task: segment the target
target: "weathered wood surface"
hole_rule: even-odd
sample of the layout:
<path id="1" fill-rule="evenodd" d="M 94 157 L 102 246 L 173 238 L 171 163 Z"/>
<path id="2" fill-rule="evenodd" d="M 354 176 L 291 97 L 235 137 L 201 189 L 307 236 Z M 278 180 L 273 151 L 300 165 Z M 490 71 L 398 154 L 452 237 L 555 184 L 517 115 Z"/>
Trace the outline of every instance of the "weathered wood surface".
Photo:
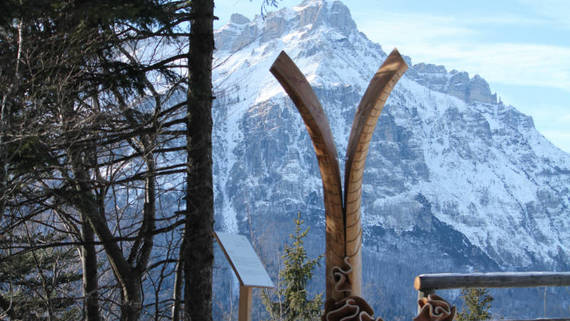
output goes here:
<path id="1" fill-rule="evenodd" d="M 245 286 L 241 285 L 240 288 L 239 306 L 238 315 L 238 321 L 252 321 L 251 315 L 252 299 L 252 287 Z"/>
<path id="2" fill-rule="evenodd" d="M 285 53 L 282 51 L 269 70 L 275 76 L 293 101 L 304 121 L 310 136 L 316 153 L 322 179 L 326 220 L 326 298 L 334 297 L 333 291 L 334 281 L 331 269 L 335 266 L 342 266 L 345 252 L 345 239 L 341 181 L 336 149 L 328 120 L 313 90 L 305 77 L 294 63 Z"/>
<path id="3" fill-rule="evenodd" d="M 458 274 L 454 273 L 434 274 L 425 274 L 417 276 L 414 281 L 414 288 L 419 291 L 433 290 L 438 289 L 471 288 L 496 288 L 519 287 L 563 286 L 570 286 L 570 272 L 498 272 L 494 273 L 480 273 Z"/>
<path id="4" fill-rule="evenodd" d="M 422 297 L 418 299 L 418 315 L 412 321 L 453 321 L 455 317 L 456 313 L 456 307 L 451 305 L 444 299 L 434 294 L 430 294 L 426 297 Z"/>
<path id="5" fill-rule="evenodd" d="M 361 215 L 362 182 L 366 160 L 371 139 L 379 117 L 386 101 L 395 85 L 409 67 L 395 48 L 386 59 L 373 77 L 360 102 L 354 118 L 347 148 L 346 156 L 344 188 L 345 220 L 346 255 L 349 259 L 350 264 L 353 268 L 352 275 L 348 277 L 352 283 L 352 295 L 361 295 L 362 270 L 361 255 L 362 234 Z"/>
<path id="6" fill-rule="evenodd" d="M 317 156 L 323 184 L 326 219 L 326 298 L 339 300 L 346 296 L 346 293 L 334 291 L 333 267 L 344 267 L 344 257 L 348 257 L 348 263 L 353 269 L 347 280 L 351 287 L 350 295 L 361 296 L 362 269 L 361 256 L 362 233 L 360 213 L 362 178 L 370 141 L 380 113 L 393 87 L 407 69 L 407 65 L 396 49 L 387 58 L 372 79 L 358 107 L 352 128 L 347 151 L 347 162 L 345 180 L 345 194 L 343 195 L 336 149 L 328 120 L 317 98 L 308 81 L 291 59 L 283 51 L 276 59 L 270 70 L 280 83 L 293 101 L 304 121 L 312 141 Z"/>

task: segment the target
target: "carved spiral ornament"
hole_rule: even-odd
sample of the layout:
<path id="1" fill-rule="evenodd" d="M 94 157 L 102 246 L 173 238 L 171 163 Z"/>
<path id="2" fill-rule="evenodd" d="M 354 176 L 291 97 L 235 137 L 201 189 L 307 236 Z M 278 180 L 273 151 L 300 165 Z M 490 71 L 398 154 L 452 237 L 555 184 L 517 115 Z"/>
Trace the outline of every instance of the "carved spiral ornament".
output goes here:
<path id="1" fill-rule="evenodd" d="M 334 287 L 334 291 L 347 296 L 337 301 L 332 298 L 328 299 L 325 304 L 325 311 L 321 319 L 323 321 L 384 321 L 379 317 L 375 319 L 373 310 L 363 298 L 351 294 L 351 285 L 348 276 L 351 273 L 352 269 L 347 256 L 344 260 L 346 264 L 342 267 L 334 266 L 332 271 L 335 282 Z"/>
<path id="2" fill-rule="evenodd" d="M 451 321 L 455 318 L 456 308 L 452 306 L 446 301 L 442 298 L 434 294 L 430 294 L 427 298 L 422 298 L 418 300 L 418 304 L 420 308 L 419 314 L 412 321 Z"/>

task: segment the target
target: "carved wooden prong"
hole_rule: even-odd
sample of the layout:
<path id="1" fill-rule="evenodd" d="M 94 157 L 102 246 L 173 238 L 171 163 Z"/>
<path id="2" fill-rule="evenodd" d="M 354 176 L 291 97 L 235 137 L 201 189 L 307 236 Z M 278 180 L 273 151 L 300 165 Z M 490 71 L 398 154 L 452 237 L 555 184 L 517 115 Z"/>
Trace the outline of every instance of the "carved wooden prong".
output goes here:
<path id="1" fill-rule="evenodd" d="M 338 299 L 343 297 L 333 293 L 334 280 L 332 270 L 333 266 L 342 266 L 344 262 L 345 240 L 345 234 L 342 199 L 342 190 L 336 149 L 328 120 L 314 92 L 305 77 L 294 63 L 285 53 L 281 52 L 273 64 L 270 70 L 280 83 L 293 101 L 304 121 L 312 141 L 317 157 L 323 185 L 326 221 L 326 297 Z"/>
<path id="2" fill-rule="evenodd" d="M 360 296 L 362 268 L 361 257 L 362 230 L 360 214 L 362 178 L 370 141 L 380 113 L 393 87 L 407 69 L 407 66 L 397 50 L 393 50 L 372 79 L 360 103 L 354 119 L 347 150 L 347 161 L 345 169 L 345 186 L 343 195 L 335 145 L 327 118 L 314 92 L 305 77 L 290 58 L 283 51 L 276 59 L 270 70 L 280 83 L 293 101 L 304 121 L 316 152 L 323 184 L 326 219 L 326 298 L 337 301 L 349 295 Z M 352 269 L 347 276 L 350 287 L 347 291 L 334 291 L 334 267 L 343 266 L 345 256 Z"/>
<path id="3" fill-rule="evenodd" d="M 378 118 L 391 91 L 408 67 L 398 51 L 394 49 L 373 77 L 358 107 L 351 130 L 346 156 L 344 190 L 346 232 L 345 230 L 346 245 L 345 252 L 353 269 L 349 277 L 352 287 L 352 295 L 361 296 L 361 276 L 362 272 L 361 255 L 362 230 L 361 221 L 361 200 L 363 171 L 370 143 Z"/>

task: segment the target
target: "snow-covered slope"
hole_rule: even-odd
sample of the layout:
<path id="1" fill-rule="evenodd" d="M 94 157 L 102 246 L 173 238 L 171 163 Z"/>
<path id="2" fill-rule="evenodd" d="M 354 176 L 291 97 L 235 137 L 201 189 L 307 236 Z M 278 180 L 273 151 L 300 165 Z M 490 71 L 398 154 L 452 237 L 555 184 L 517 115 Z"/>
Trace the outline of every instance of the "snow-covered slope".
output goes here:
<path id="1" fill-rule="evenodd" d="M 367 160 L 363 190 L 363 205 L 365 277 L 394 273 L 395 277 L 376 287 L 381 290 L 391 291 L 403 286 L 408 304 L 413 276 L 401 273 L 452 272 L 498 269 L 521 270 L 530 269 L 569 270 L 570 264 L 570 155 L 555 147 L 535 129 L 531 118 L 499 102 L 482 77 L 423 63 L 412 66 L 408 57 L 410 68 L 394 89 L 379 120 Z M 324 249 L 324 216 L 321 181 L 313 149 L 300 116 L 268 69 L 281 50 L 285 50 L 311 83 L 327 114 L 336 143 L 342 169 L 349 134 L 356 107 L 370 79 L 387 55 L 381 48 L 359 32 L 346 7 L 339 1 L 312 0 L 251 21 L 237 14 L 232 16 L 230 23 L 217 31 L 214 78 L 216 95 L 215 108 L 214 159 L 217 224 L 219 229 L 255 234 L 261 247 L 279 249 L 279 243 L 270 238 L 285 239 L 291 231 L 281 227 L 292 223 L 295 213 L 300 210 L 313 227 L 312 250 L 318 252 Z M 399 315 L 399 309 L 385 313 Z"/>

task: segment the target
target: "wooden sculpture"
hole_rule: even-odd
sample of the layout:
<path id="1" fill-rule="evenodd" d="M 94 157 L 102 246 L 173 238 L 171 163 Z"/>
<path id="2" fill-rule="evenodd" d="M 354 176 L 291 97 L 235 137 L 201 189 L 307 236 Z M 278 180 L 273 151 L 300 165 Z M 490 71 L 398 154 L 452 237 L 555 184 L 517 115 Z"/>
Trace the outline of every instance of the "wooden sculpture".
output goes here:
<path id="1" fill-rule="evenodd" d="M 394 49 L 373 77 L 358 107 L 353 123 L 348 143 L 345 168 L 344 193 L 342 188 L 336 150 L 330 126 L 322 108 L 309 83 L 291 59 L 283 51 L 276 59 L 270 70 L 280 83 L 293 101 L 305 123 L 316 153 L 323 185 L 326 222 L 326 294 L 325 310 L 321 321 L 382 321 L 382 318 L 374 318 L 372 309 L 361 296 L 362 270 L 361 253 L 362 237 L 361 212 L 362 178 L 370 141 L 379 116 L 391 91 L 408 67 L 398 51 Z M 435 295 L 419 300 L 420 313 L 413 321 L 452 321 L 455 314 L 455 307 L 451 307 L 446 301 Z"/>
<path id="2" fill-rule="evenodd" d="M 360 214 L 363 171 L 370 141 L 380 113 L 392 89 L 408 67 L 396 48 L 386 59 L 372 79 L 358 107 L 353 123 L 347 149 L 344 185 L 344 194 L 342 187 L 336 149 L 328 121 L 320 104 L 309 83 L 291 59 L 283 51 L 276 59 L 270 70 L 280 83 L 293 101 L 301 115 L 311 138 L 317 157 L 323 185 L 326 222 L 326 291 L 327 305 L 331 308 L 335 307 L 332 303 L 347 304 L 346 298 L 361 296 L 361 277 L 362 273 L 361 258 L 362 230 Z"/>

